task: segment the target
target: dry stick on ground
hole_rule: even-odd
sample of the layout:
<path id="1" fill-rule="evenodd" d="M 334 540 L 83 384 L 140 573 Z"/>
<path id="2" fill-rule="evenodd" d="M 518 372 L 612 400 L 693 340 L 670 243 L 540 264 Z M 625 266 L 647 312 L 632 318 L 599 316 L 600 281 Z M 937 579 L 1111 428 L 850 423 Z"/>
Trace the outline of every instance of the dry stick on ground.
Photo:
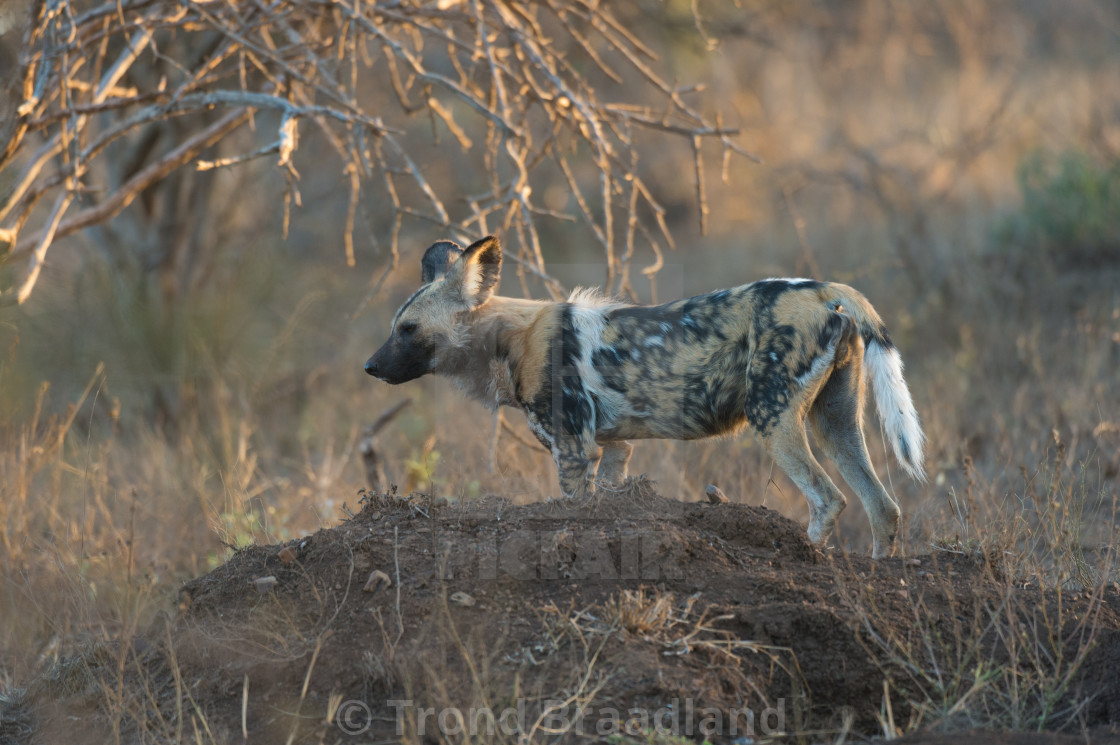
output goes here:
<path id="1" fill-rule="evenodd" d="M 394 525 L 394 557 L 395 579 L 395 611 L 398 623 L 398 634 L 394 646 L 399 643 L 404 634 L 403 617 L 400 606 L 401 594 L 401 589 L 399 555 L 399 543 L 398 526 Z"/>
<path id="2" fill-rule="evenodd" d="M 554 735 L 567 733 L 571 726 L 568 722 L 563 728 L 555 728 L 544 725 L 556 711 L 567 711 L 574 703 L 576 712 L 588 709 L 591 703 L 607 684 L 611 674 L 597 669 L 600 656 L 612 634 L 602 634 L 594 649 L 584 630 L 575 621 L 569 621 L 569 629 L 582 648 L 584 658 L 582 671 L 578 682 L 567 696 L 561 699 L 567 691 L 561 690 L 553 697 L 545 701 L 540 714 L 529 728 L 528 732 L 520 732 L 525 741 L 533 742 L 538 732 Z"/>
<path id="3" fill-rule="evenodd" d="M 405 398 L 382 412 L 379 416 L 363 433 L 363 438 L 360 444 L 360 450 L 365 468 L 368 487 L 372 492 L 379 493 L 388 488 L 388 482 L 383 465 L 383 460 L 377 451 L 376 437 L 383 428 L 405 408 L 412 403 L 412 398 Z"/>
<path id="4" fill-rule="evenodd" d="M 246 673 L 243 678 L 242 704 L 241 707 L 241 725 L 243 740 L 248 740 L 247 716 L 248 706 L 249 684 L 249 675 Z"/>
<path id="5" fill-rule="evenodd" d="M 511 435 L 516 442 L 529 449 L 548 454 L 550 453 L 538 442 L 530 440 L 524 437 L 511 426 L 502 415 L 501 420 L 502 430 Z"/>
<path id="6" fill-rule="evenodd" d="M 285 745 L 292 745 L 298 732 L 302 706 L 306 698 L 312 674 L 323 645 L 323 642 L 333 634 L 332 630 L 328 629 L 317 637 L 310 661 L 307 669 L 295 711 L 292 717 L 292 724 Z"/>

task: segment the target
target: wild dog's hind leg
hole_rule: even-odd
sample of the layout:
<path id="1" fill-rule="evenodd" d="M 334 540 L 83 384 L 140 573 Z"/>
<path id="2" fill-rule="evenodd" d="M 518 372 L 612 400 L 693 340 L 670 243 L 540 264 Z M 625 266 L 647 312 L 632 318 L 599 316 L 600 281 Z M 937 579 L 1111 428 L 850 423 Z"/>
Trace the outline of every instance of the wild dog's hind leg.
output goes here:
<path id="1" fill-rule="evenodd" d="M 627 467 L 633 449 L 629 442 L 620 440 L 602 443 L 603 447 L 603 453 L 600 460 L 597 479 L 600 484 L 621 484 L 627 478 Z"/>
<path id="2" fill-rule="evenodd" d="M 810 510 L 808 537 L 815 545 L 823 546 L 834 529 L 837 518 L 846 505 L 846 499 L 822 468 L 810 450 L 806 428 L 806 418 L 813 402 L 831 373 L 835 354 L 846 327 L 854 325 L 850 318 L 836 314 L 829 320 L 827 329 L 831 334 L 805 372 L 795 378 L 791 377 L 787 363 L 776 351 L 771 355 L 766 339 L 762 341 L 748 372 L 747 416 L 760 435 L 770 455 L 806 497 Z"/>
<path id="3" fill-rule="evenodd" d="M 810 540 L 816 545 L 823 547 L 835 527 L 836 520 L 846 505 L 846 499 L 822 468 L 810 450 L 802 413 L 791 409 L 778 426 L 762 440 L 777 464 L 790 478 L 806 497 L 810 510 L 810 518 L 807 532 Z"/>
<path id="4" fill-rule="evenodd" d="M 892 554 L 900 516 L 899 506 L 888 494 L 872 468 L 861 425 L 865 385 L 862 371 L 863 341 L 855 331 L 842 339 L 837 350 L 834 370 L 813 405 L 810 417 L 816 441 L 823 453 L 835 463 L 844 479 L 855 492 L 868 515 L 873 535 L 873 558 L 881 558 Z"/>

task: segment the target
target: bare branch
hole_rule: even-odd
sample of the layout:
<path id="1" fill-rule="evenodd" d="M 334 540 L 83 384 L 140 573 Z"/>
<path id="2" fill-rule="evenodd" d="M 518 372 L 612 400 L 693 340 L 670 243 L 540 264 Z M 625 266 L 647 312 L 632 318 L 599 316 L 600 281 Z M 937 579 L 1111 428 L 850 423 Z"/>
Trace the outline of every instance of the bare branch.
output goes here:
<path id="1" fill-rule="evenodd" d="M 86 209 L 59 225 L 56 230 L 45 228 L 20 241 L 9 256 L 17 257 L 27 252 L 33 244 L 38 244 L 45 239 L 62 238 L 86 227 L 109 219 L 128 206 L 139 193 L 171 172 L 194 159 L 203 150 L 216 142 L 249 119 L 246 111 L 237 110 L 230 113 L 170 152 L 160 160 L 144 169 L 127 182 L 108 199 L 100 204 Z"/>
<path id="2" fill-rule="evenodd" d="M 20 96 L 7 118 L 1 118 L 0 238 L 9 245 L 0 261 L 36 256 L 18 288 L 25 296 L 34 286 L 50 242 L 118 216 L 142 193 L 206 169 L 233 168 L 273 154 L 287 184 L 278 211 L 286 234 L 291 206 L 299 204 L 297 150 L 327 146 L 349 195 L 341 241 L 348 266 L 362 265 L 354 234 L 357 214 L 375 205 L 389 232 L 388 268 L 376 267 L 367 303 L 399 264 L 401 232 L 413 223 L 432 224 L 466 238 L 485 226 L 505 232 L 508 254 L 525 278 L 539 279 L 551 295 L 563 291 L 546 268 L 541 219 L 579 219 L 603 250 L 608 286 L 628 289 L 632 264 L 643 251 L 652 258 L 647 274 L 659 267 L 661 246 L 674 244 L 662 211 L 642 181 L 644 165 L 630 131 L 635 125 L 694 147 L 702 221 L 706 212 L 700 141 L 717 140 L 726 154 L 755 158 L 734 140 L 739 130 L 710 121 L 686 100 L 702 87 L 670 84 L 660 75 L 654 51 L 602 4 L 583 0 L 545 0 L 533 4 L 478 0 L 446 4 L 407 0 L 387 4 L 349 0 L 247 0 L 243 3 L 208 0 L 34 0 L 19 54 Z M 413 113 L 425 113 L 434 127 L 441 121 L 452 137 L 433 143 L 436 158 L 418 156 L 418 131 L 402 128 Z M 576 200 L 571 215 L 537 203 L 559 172 Z M 171 273 L 185 250 L 179 240 L 154 263 Z M 253 132 L 237 138 L 239 152 L 230 151 L 227 136 L 247 121 Z M 455 174 L 451 153 L 471 165 L 469 173 Z M 199 156 L 222 141 L 224 150 L 203 161 Z M 256 116 L 278 118 L 258 130 Z M 48 213 L 39 206 L 49 197 L 55 207 Z M 573 166 L 588 155 L 592 168 Z M 621 98 L 609 101 L 603 91 L 617 91 Z M 82 194 L 76 214 L 67 211 Z M 380 68 L 364 77 L 360 68 Z"/>

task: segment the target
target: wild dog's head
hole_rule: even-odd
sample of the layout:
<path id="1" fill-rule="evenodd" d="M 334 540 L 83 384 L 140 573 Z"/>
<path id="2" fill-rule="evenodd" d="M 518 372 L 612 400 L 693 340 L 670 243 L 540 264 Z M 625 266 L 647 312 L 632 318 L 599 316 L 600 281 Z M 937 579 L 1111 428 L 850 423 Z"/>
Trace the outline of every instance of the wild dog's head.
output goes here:
<path id="1" fill-rule="evenodd" d="M 439 241 L 428 248 L 421 261 L 421 286 L 400 308 L 393 319 L 390 337 L 364 366 L 368 374 L 391 384 L 404 383 L 436 370 L 468 342 L 466 321 L 470 313 L 487 302 L 493 294 L 500 278 L 501 250 L 497 237 L 487 236 L 463 250 L 451 241 Z"/>

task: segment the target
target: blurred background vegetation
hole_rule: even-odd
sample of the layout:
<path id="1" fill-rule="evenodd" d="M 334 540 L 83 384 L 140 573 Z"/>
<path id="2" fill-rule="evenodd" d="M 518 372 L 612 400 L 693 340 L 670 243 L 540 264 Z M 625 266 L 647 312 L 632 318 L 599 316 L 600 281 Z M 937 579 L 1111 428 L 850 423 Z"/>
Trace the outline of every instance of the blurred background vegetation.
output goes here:
<path id="1" fill-rule="evenodd" d="M 968 550 L 979 544 L 1019 549 L 1058 583 L 1084 580 L 1116 537 L 1115 503 L 1120 472 L 1120 6 L 1106 0 L 959 2 L 699 2 L 612 2 L 618 21 L 654 53 L 647 61 L 664 80 L 703 87 L 680 94 L 702 116 L 737 130 L 731 141 L 763 162 L 730 157 L 722 143 L 634 130 L 635 170 L 661 207 L 676 248 L 643 232 L 635 243 L 633 293 L 640 301 L 662 300 L 773 276 L 810 276 L 852 284 L 868 296 L 886 320 L 907 364 L 907 376 L 929 438 L 929 484 L 906 482 L 870 425 L 872 457 L 904 507 L 907 551 Z M 386 336 L 392 312 L 418 283 L 420 253 L 436 239 L 470 234 L 469 207 L 451 196 L 477 193 L 486 176 L 486 124 L 457 113 L 468 148 L 425 110 L 401 111 L 382 57 L 360 71 L 363 106 L 379 111 L 452 209 L 455 232 L 418 218 L 402 220 L 379 188 L 363 190 L 350 262 L 344 248 L 352 182 L 326 138 L 305 136 L 293 156 L 302 203 L 284 217 L 288 181 L 271 158 L 204 172 L 188 170 L 153 187 L 114 218 L 57 241 L 27 302 L 0 308 L 0 666 L 18 678 L 60 643 L 131 618 L 173 596 L 181 580 L 223 561 L 229 547 L 290 537 L 336 521 L 366 481 L 359 453 L 363 428 L 404 395 L 415 400 L 378 438 L 388 475 L 396 485 L 463 499 L 490 493 L 531 501 L 557 494 L 554 468 L 513 413 L 494 446 L 494 417 L 434 378 L 392 388 L 366 377 L 361 365 Z M 666 496 L 697 500 L 711 482 L 735 499 L 807 519 L 805 503 L 749 436 L 700 443 L 646 442 L 637 446 L 631 471 L 649 474 Z M 607 263 L 591 222 L 551 216 L 581 214 L 569 181 L 557 170 L 537 174 L 532 192 L 547 214 L 535 221 L 544 267 L 564 286 L 605 283 Z M 606 100 L 652 105 L 660 100 L 632 66 L 611 81 L 574 45 L 559 51 Z M 15 70 L 23 21 L 18 3 L 1 9 L 0 67 Z M 835 537 L 839 547 L 867 551 L 866 522 L 854 500 Z M 599 176 L 591 152 L 573 145 L 569 159 L 576 182 L 594 196 Z M 502 292 L 547 297 L 549 286 L 508 266 Z M 26 261 L 0 263 L 0 287 L 19 284 Z M 12 82 L 0 101 L 0 117 L 11 117 L 19 98 Z M 707 216 L 703 236 L 695 166 L 698 149 Z M 379 283 L 392 261 L 390 235 L 399 236 L 399 264 Z M 172 121 L 158 134 L 172 143 L 185 135 Z M 26 159 L 0 174 L 2 195 Z M 425 200 L 414 186 L 399 196 L 405 204 Z M 513 251 L 527 250 L 531 239 L 510 235 Z M 278 125 L 261 114 L 260 131 Z"/>

